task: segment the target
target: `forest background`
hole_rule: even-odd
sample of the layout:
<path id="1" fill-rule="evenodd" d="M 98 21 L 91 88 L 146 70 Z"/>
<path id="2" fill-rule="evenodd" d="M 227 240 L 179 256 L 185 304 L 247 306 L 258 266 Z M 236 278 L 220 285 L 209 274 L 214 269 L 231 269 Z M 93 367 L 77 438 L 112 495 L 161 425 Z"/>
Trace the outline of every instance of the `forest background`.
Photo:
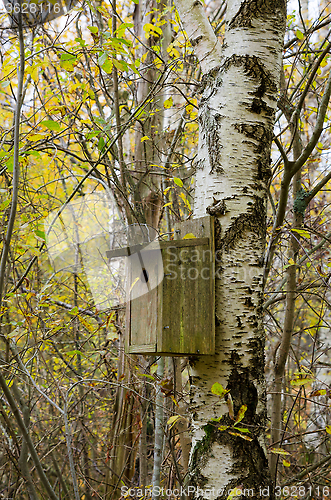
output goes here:
<path id="1" fill-rule="evenodd" d="M 63 18 L 24 31 L 22 36 L 9 28 L 7 13 L 1 15 L 0 126 L 0 200 L 2 249 L 1 288 L 1 333 L 0 462 L 0 498 L 32 498 L 119 499 L 122 486 L 160 485 L 172 491 L 188 484 L 190 443 L 189 392 L 190 360 L 124 355 L 124 305 L 104 310 L 96 307 L 83 268 L 54 269 L 47 255 L 45 221 L 70 201 L 110 191 L 125 224 L 139 223 L 154 226 L 162 238 L 174 238 L 174 224 L 192 217 L 198 140 L 199 93 L 203 85 L 201 68 L 175 6 L 169 1 L 124 1 L 117 5 L 115 1 L 79 3 Z M 322 0 L 317 7 L 304 1 L 288 6 L 283 63 L 272 151 L 272 178 L 269 188 L 265 277 L 266 372 L 270 420 L 266 430 L 272 475 L 281 497 L 326 498 L 330 495 L 331 428 L 330 413 L 330 237 L 329 153 L 330 145 L 330 3 Z M 203 4 L 215 33 L 222 44 L 226 25 L 227 1 L 217 0 Z M 232 430 L 243 447 L 250 438 L 244 409 L 232 419 L 242 427 Z M 289 163 L 304 151 L 306 158 L 294 180 L 285 175 Z M 19 135 L 15 123 L 15 109 L 21 109 Z M 10 246 L 6 247 L 6 233 L 14 223 Z M 16 71 L 18 62 L 24 70 L 23 80 Z M 12 208 L 17 201 L 17 211 L 13 221 Z"/>

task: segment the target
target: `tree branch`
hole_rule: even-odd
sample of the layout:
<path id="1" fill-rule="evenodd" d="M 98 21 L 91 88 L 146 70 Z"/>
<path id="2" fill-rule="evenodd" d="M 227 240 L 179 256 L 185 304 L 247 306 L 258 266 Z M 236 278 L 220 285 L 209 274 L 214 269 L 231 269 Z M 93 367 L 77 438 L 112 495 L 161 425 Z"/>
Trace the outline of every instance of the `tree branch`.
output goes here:
<path id="1" fill-rule="evenodd" d="M 220 66 L 221 62 L 221 46 L 215 34 L 202 4 L 199 0 L 178 0 L 176 4 L 180 13 L 181 20 L 194 50 L 195 54 L 199 60 L 203 75 L 209 72 L 213 69 Z"/>

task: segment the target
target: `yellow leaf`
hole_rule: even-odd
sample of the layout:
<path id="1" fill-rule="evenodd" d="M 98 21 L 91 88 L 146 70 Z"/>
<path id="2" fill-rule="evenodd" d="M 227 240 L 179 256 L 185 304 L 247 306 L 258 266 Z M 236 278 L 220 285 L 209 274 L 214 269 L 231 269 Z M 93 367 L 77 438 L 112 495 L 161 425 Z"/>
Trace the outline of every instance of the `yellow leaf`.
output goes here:
<path id="1" fill-rule="evenodd" d="M 81 324 L 91 333 L 93 333 L 95 332 L 95 328 L 87 321 L 82 316 L 78 315 L 77 315 Z"/>
<path id="2" fill-rule="evenodd" d="M 331 425 L 327 425 L 329 426 L 326 426 L 326 432 L 329 434 L 331 434 Z"/>
<path id="3" fill-rule="evenodd" d="M 151 139 L 147 136 L 145 136 L 141 138 L 141 142 L 143 142 L 147 140 L 149 140 Z"/>
<path id="4" fill-rule="evenodd" d="M 32 142 L 36 142 L 44 138 L 44 135 L 40 134 L 32 134 L 27 136 L 27 140 L 31 141 Z"/>
<path id="5" fill-rule="evenodd" d="M 180 418 L 183 418 L 179 415 L 175 415 L 173 416 L 172 416 L 168 419 L 167 424 L 169 427 L 170 430 Z"/>
<path id="6" fill-rule="evenodd" d="M 235 425 L 241 421 L 244 417 L 245 413 L 247 409 L 247 405 L 242 405 L 237 415 L 234 425 Z"/>
<path id="7" fill-rule="evenodd" d="M 163 105 L 165 109 L 168 109 L 172 107 L 173 105 L 173 101 L 172 96 L 169 96 L 171 97 L 166 100 L 165 100 Z"/>
<path id="8" fill-rule="evenodd" d="M 281 448 L 271 448 L 270 451 L 275 454 L 285 455 L 289 455 L 291 454 L 287 451 Z"/>
<path id="9" fill-rule="evenodd" d="M 291 465 L 292 464 L 288 461 L 284 459 L 283 460 L 282 462 L 285 467 L 290 467 Z"/>
<path id="10" fill-rule="evenodd" d="M 228 431 L 230 435 L 236 436 L 248 441 L 252 441 L 253 439 L 248 436 L 246 436 L 236 432 Z"/>
<path id="11" fill-rule="evenodd" d="M 304 34 L 298 29 L 296 32 L 296 35 L 299 40 L 302 40 L 304 38 Z"/>
<path id="12" fill-rule="evenodd" d="M 146 23 L 143 27 L 143 28 L 146 33 L 146 37 L 147 39 L 150 33 L 151 31 L 153 35 L 153 36 L 162 35 L 162 30 L 158 27 L 150 23 Z"/>
<path id="13" fill-rule="evenodd" d="M 36 82 L 40 81 L 39 80 L 39 67 L 36 65 L 33 69 L 31 73 L 31 78 Z"/>
<path id="14" fill-rule="evenodd" d="M 235 497 L 240 496 L 242 496 L 243 492 L 242 489 L 242 485 L 239 486 L 234 488 L 229 492 L 229 494 L 226 500 L 231 500 Z"/>
<path id="15" fill-rule="evenodd" d="M 224 431 L 230 427 L 228 426 L 221 426 L 217 428 L 219 429 L 217 430 Z"/>
<path id="16" fill-rule="evenodd" d="M 192 239 L 197 237 L 192 233 L 188 233 L 182 238 L 185 239 Z"/>
<path id="17" fill-rule="evenodd" d="M 309 239 L 310 238 L 310 234 L 309 232 L 305 230 L 292 228 L 291 231 L 294 232 L 298 233 L 299 235 L 304 236 L 304 237 Z"/>
<path id="18" fill-rule="evenodd" d="M 321 389 L 319 390 L 313 391 L 310 395 L 310 397 L 313 397 L 322 395 L 326 395 L 327 393 L 326 389 Z"/>
<path id="19" fill-rule="evenodd" d="M 310 378 L 300 378 L 296 379 L 290 381 L 292 382 L 290 382 L 292 386 L 300 386 L 310 384 L 314 382 L 314 379 Z"/>

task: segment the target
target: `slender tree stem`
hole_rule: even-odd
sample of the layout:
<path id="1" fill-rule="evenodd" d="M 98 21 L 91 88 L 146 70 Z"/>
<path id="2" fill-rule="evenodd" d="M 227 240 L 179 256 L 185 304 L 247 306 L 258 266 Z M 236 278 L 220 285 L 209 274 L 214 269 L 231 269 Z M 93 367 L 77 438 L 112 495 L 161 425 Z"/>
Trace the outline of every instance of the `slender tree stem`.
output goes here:
<path id="1" fill-rule="evenodd" d="M 23 101 L 23 88 L 25 64 L 25 52 L 24 39 L 21 14 L 19 16 L 18 30 L 19 50 L 18 79 L 18 85 L 16 99 L 16 106 L 14 120 L 14 146 L 13 169 L 12 192 L 12 200 L 6 235 L 1 256 L 0 269 L 0 315 L 3 298 L 5 282 L 6 267 L 13 230 L 17 209 L 20 173 L 19 166 L 19 154 L 20 126 L 21 112 Z"/>

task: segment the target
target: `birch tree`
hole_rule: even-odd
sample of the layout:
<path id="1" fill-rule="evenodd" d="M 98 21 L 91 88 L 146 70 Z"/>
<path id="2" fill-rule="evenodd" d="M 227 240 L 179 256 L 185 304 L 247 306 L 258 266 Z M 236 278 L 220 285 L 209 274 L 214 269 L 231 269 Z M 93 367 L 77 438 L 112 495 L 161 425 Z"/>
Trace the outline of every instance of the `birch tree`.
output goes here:
<path id="1" fill-rule="evenodd" d="M 212 498 L 226 498 L 232 488 L 254 489 L 254 496 L 259 496 L 259 488 L 269 487 L 268 497 L 272 492 L 264 440 L 266 416 L 264 369 L 264 334 L 262 322 L 263 280 L 263 258 L 265 245 L 267 189 L 270 178 L 270 153 L 280 76 L 286 12 L 285 1 L 255 1 L 237 0 L 229 1 L 227 9 L 227 24 L 223 46 L 218 42 L 201 3 L 193 0 L 176 0 L 183 24 L 200 63 L 203 75 L 199 117 L 199 152 L 197 161 L 196 187 L 194 213 L 197 218 L 208 213 L 215 216 L 216 228 L 216 352 L 214 356 L 199 358 L 193 362 L 191 405 L 193 424 L 190 482 L 196 487 L 195 497 L 205 497 L 208 488 L 213 490 Z M 240 426 L 250 433 L 235 429 L 241 418 Z"/>

